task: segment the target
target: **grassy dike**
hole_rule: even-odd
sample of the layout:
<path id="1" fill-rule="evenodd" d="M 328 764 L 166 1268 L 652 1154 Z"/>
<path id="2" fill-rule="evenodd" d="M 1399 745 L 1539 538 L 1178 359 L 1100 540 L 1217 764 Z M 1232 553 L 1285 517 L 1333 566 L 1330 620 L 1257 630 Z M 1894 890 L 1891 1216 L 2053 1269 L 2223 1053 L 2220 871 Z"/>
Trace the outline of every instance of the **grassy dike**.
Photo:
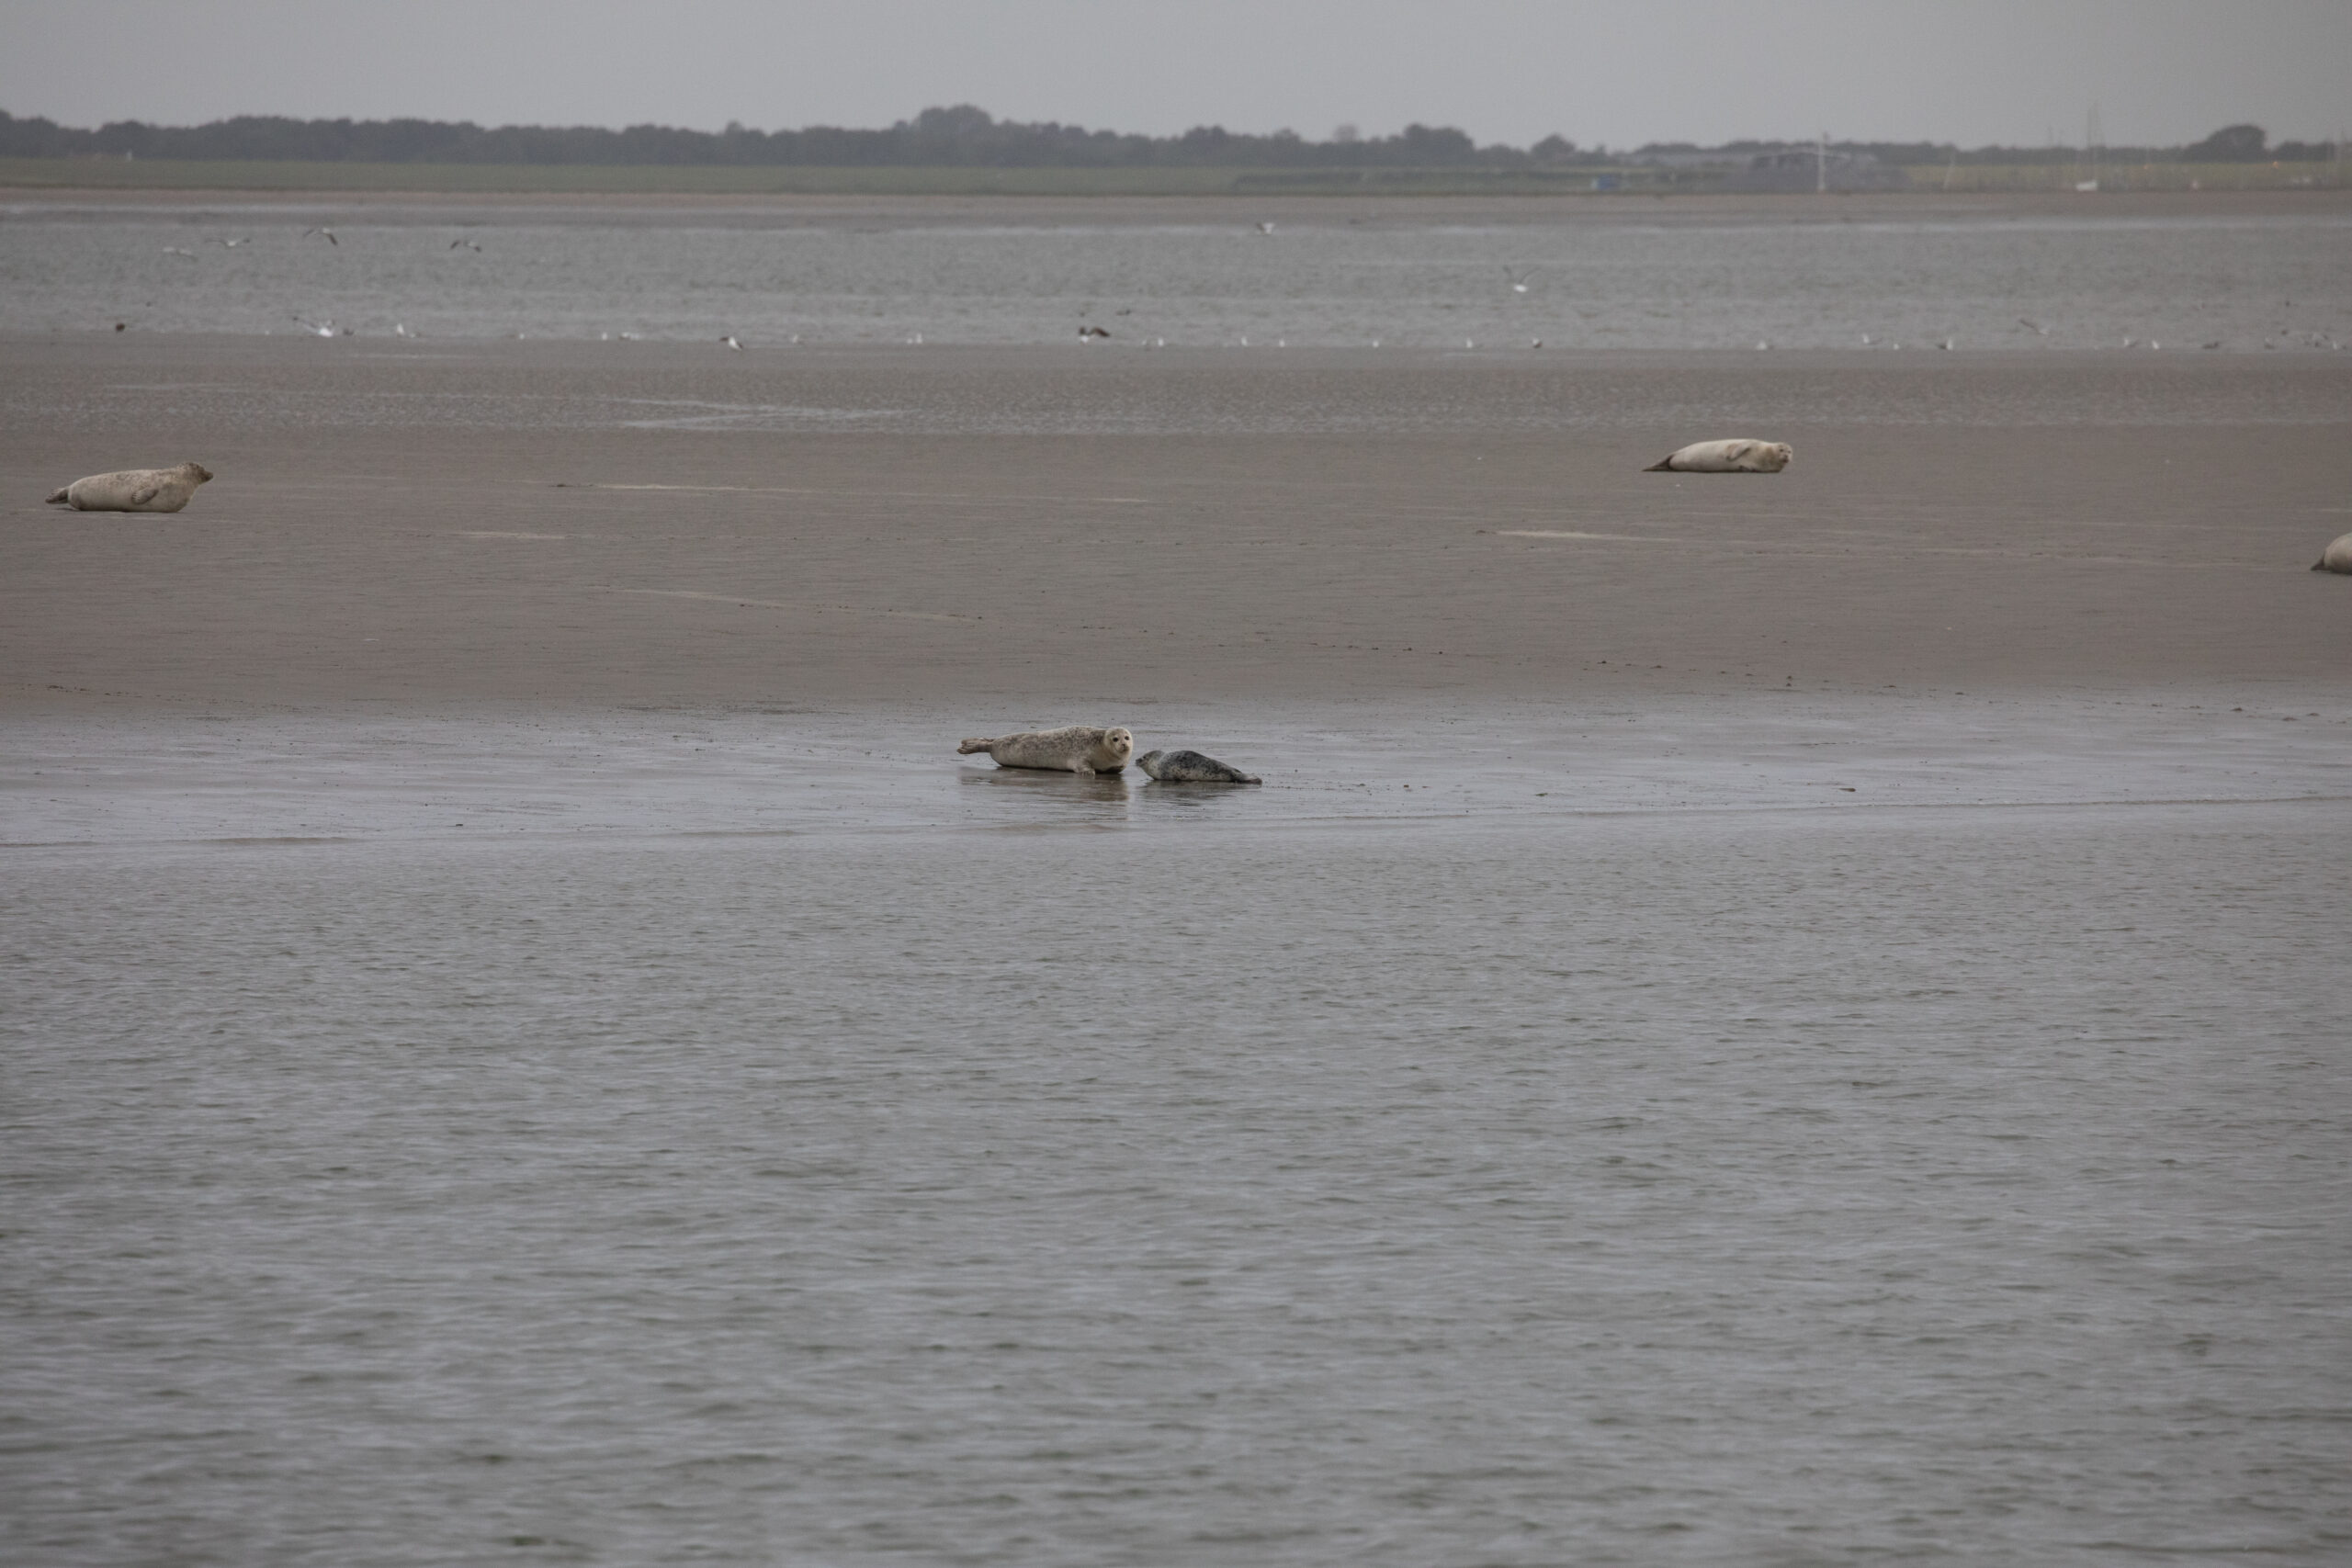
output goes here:
<path id="1" fill-rule="evenodd" d="M 492 164 L 274 161 L 216 161 L 0 158 L 0 189 L 470 194 L 1007 196 L 1043 197 L 1669 194 L 1724 189 L 1721 171 L 1638 166 L 1549 170 L 1410 169 L 1043 168 L 633 164 Z M 2342 189 L 2352 184 L 2342 163 L 2105 164 L 2098 170 L 2101 192 Z M 1931 193 L 2067 191 L 2090 175 L 2087 165 L 1920 165 L 1906 169 L 1911 191 Z"/>
<path id="2" fill-rule="evenodd" d="M 340 162 L 84 159 L 0 159 L 0 188 L 455 194 L 565 194 L 980 196 L 1466 195 L 1557 194 L 1591 191 L 1597 176 L 1606 175 L 1623 189 L 1650 192 L 1700 188 L 1708 182 L 1682 172 L 1652 169 L 1534 171 L 1374 169 L 823 167 L 773 165 L 555 165 L 380 164 Z"/>

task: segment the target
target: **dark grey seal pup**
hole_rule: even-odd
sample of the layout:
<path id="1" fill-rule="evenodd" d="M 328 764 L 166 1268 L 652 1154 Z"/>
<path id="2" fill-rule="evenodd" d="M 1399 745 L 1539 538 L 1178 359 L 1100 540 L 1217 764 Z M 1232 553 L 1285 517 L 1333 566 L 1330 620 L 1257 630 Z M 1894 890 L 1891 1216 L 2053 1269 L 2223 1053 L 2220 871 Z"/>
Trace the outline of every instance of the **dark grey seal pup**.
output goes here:
<path id="1" fill-rule="evenodd" d="M 1153 781 L 1168 783 L 1212 783 L 1258 785 L 1262 780 L 1244 773 L 1227 764 L 1193 750 L 1152 750 L 1136 760 L 1136 765 Z"/>

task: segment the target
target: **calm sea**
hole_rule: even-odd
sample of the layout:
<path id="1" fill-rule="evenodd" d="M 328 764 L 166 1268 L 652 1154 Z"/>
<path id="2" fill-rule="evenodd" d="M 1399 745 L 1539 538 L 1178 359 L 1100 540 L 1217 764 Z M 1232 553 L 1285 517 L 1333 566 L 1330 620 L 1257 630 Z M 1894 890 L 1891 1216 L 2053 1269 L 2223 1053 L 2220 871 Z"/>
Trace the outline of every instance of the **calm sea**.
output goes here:
<path id="1" fill-rule="evenodd" d="M 33 1564 L 929 1563 L 1097 1565 L 2341 1562 L 2352 1544 L 2351 1139 L 2343 969 L 2346 716 L 2109 704 L 1807 699 L 1760 726 L 1740 698 L 1630 705 L 1140 713 L 1149 740 L 1201 743 L 1266 773 L 1254 791 L 999 773 L 948 755 L 949 716 L 752 713 L 24 721 L 5 772 L 0 1135 L 8 1183 L 0 1286 L 0 1559 Z"/>
<path id="2" fill-rule="evenodd" d="M 0 209 L 0 332 L 97 329 L 279 334 L 323 326 L 369 336 L 709 339 L 729 333 L 747 343 L 1076 344 L 1081 326 L 1111 333 L 1098 346 L 1303 346 L 1676 348 L 2204 348 L 2334 352 L 2352 341 L 2352 218 L 2311 215 L 1831 221 L 1749 217 L 1708 222 L 1576 204 L 1557 221 L 1466 224 L 1300 219 L 1262 233 L 1252 224 L 937 224 L 851 214 L 826 220 L 754 211 L 684 213 L 654 224 L 639 211 L 410 209 L 90 208 L 22 201 Z"/>

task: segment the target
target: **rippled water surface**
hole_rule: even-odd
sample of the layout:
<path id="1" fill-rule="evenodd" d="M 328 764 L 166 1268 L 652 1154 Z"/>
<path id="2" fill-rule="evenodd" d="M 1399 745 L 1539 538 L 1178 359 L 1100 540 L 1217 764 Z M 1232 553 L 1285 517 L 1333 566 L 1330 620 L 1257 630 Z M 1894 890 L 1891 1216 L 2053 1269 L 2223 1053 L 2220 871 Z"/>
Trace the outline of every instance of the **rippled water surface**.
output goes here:
<path id="1" fill-rule="evenodd" d="M 436 1568 L 444 1564 L 2335 1564 L 2352 1555 L 2352 1030 L 2344 998 L 2352 724 L 2327 651 L 2194 690 L 2178 670 L 1996 691 L 1872 670 L 1765 689 L 1612 671 L 1545 694 L 1148 703 L 1114 715 L 746 705 L 451 714 L 354 696 L 326 710 L 18 691 L 0 750 L 0 1563 Z M 652 222 L 476 209 L 463 225 L 411 216 L 152 210 L 0 213 L 0 329 L 19 336 L 0 408 L 60 447 L 401 430 L 417 518 L 393 517 L 406 549 L 601 548 L 665 502 L 678 452 L 733 434 L 1450 433 L 1805 419 L 1894 425 L 2303 426 L 2318 451 L 2341 434 L 2346 225 L 2301 220 L 1239 227 Z M 1916 504 L 1880 468 L 1871 505 L 1623 521 L 1610 503 L 1501 488 L 1446 502 L 1513 547 L 1734 547 L 2194 570 L 2321 592 L 2184 485 L 2127 518 L 2031 479 L 1923 551 L 1894 526 Z M 692 540 L 576 577 L 608 599 L 865 615 L 920 630 L 953 598 L 893 599 L 850 555 L 799 558 L 767 587 Z M 1199 745 L 1264 775 L 1261 789 L 1005 773 L 951 753 L 989 724 L 1133 723 L 1148 745 Z M 431 434 L 616 430 L 617 490 L 532 485 L 535 498 L 451 507 Z M 1545 383 L 1526 344 L 1594 348 L 1876 347 L 1770 384 L 1720 373 L 1764 355 Z M 938 466 L 855 498 L 876 519 L 939 504 L 1105 510 L 1139 503 L 1012 494 Z M 297 592 L 292 508 L 219 547 L 253 574 L 254 615 Z M 83 539 L 125 539 L 40 507 L 17 535 L 40 572 L 84 582 Z M 149 334 L 401 329 L 424 344 L 223 344 Z M 1981 349 L 2162 343 L 2027 376 Z M 150 598 L 94 597 L 172 627 L 171 569 L 125 554 Z M 503 576 L 418 581 L 485 616 Z"/>
<path id="2" fill-rule="evenodd" d="M 1766 746 L 1735 703 L 1555 718 L 1258 715 L 1215 742 L 1270 778 L 1240 792 L 1001 773 L 946 757 L 933 722 L 678 713 L 579 724 L 258 719 L 23 728 L 6 780 L 6 922 L 5 1556 L 38 1563 L 939 1562 L 1026 1564 L 2337 1562 L 2352 1540 L 2346 1038 L 2342 713 L 2201 719 L 2136 705 L 1951 717 L 1894 702 L 1792 710 Z"/>
<path id="3" fill-rule="evenodd" d="M 1483 225 L 1315 219 L 1312 209 L 1267 235 L 1250 224 L 1035 224 L 993 227 L 850 217 L 804 223 L 745 213 L 677 213 L 668 223 L 484 208 L 438 221 L 220 205 L 164 218 L 151 209 L 70 209 L 33 202 L 0 211 L 0 331 L 105 329 L 119 320 L 139 330 L 246 333 L 306 330 L 298 321 L 368 335 L 740 338 L 748 342 L 1075 343 L 1081 324 L 1113 333 L 1106 345 L 1547 346 L 1644 349 L 1789 347 L 2202 347 L 2331 351 L 2352 339 L 2351 225 L 2339 215 L 1812 220 L 1645 221 L 1636 209 L 1572 208 L 1559 220 Z M 303 230 L 332 221 L 335 242 Z"/>

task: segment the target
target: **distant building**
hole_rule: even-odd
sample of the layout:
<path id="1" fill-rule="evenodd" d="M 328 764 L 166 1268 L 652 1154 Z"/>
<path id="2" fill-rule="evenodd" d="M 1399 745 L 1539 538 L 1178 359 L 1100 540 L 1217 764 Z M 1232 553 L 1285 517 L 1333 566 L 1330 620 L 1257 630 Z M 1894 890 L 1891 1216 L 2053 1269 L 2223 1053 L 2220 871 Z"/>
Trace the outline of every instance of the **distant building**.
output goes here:
<path id="1" fill-rule="evenodd" d="M 1906 187 L 1909 178 L 1901 167 L 1883 164 L 1872 153 L 1794 146 L 1756 153 L 1749 160 L 1747 167 L 1725 179 L 1725 189 L 1747 191 L 1802 192 L 1825 188 L 1833 191 L 1884 190 Z"/>

